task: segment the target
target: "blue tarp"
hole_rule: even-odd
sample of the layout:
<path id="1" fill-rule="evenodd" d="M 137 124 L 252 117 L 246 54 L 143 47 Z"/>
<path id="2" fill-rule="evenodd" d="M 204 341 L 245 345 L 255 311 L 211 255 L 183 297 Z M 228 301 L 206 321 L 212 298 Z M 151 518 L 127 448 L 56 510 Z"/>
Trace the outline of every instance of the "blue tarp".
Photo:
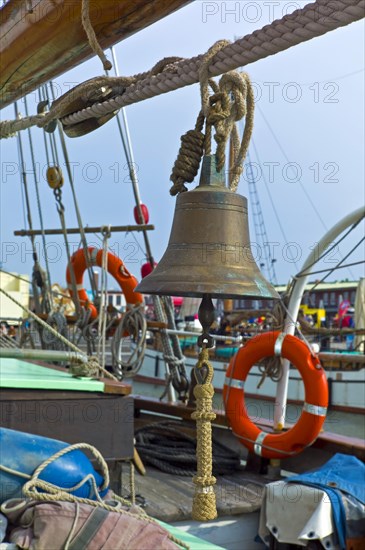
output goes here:
<path id="1" fill-rule="evenodd" d="M 363 504 L 365 504 L 365 465 L 355 457 L 338 453 L 325 464 L 317 470 L 288 478 L 286 481 L 304 484 L 321 489 L 327 493 L 331 502 L 333 516 L 341 549 L 346 549 L 346 517 L 345 508 L 341 496 L 342 493 L 346 493 L 356 499 Z"/>

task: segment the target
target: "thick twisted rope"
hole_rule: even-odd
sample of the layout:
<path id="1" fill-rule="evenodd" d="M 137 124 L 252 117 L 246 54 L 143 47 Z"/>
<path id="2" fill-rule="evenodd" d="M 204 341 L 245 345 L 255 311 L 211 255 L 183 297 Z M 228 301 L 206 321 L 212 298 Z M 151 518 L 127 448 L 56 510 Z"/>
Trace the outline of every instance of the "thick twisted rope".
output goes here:
<path id="1" fill-rule="evenodd" d="M 297 10 L 226 46 L 216 55 L 210 66 L 209 76 L 212 77 L 249 64 L 288 49 L 293 46 L 297 45 L 364 18 L 365 0 L 337 0 L 333 3 L 326 0 L 318 0 Z M 61 120 L 64 125 L 71 125 L 91 118 L 103 116 L 128 105 L 199 82 L 199 68 L 204 57 L 200 55 L 190 59 L 169 63 L 166 69 L 156 74 L 151 71 L 127 78 L 119 79 L 127 88 L 124 93 L 102 103 L 98 103 L 92 106 L 67 116 Z M 7 137 L 18 130 L 42 123 L 41 116 L 24 119 L 20 121 L 5 121 L 0 124 L 0 137 Z M 52 109 L 48 117 L 47 122 L 61 116 L 61 112 Z"/>
<path id="2" fill-rule="evenodd" d="M 364 18 L 365 0 L 339 0 L 333 3 L 326 0 L 317 0 L 270 24 L 228 45 L 216 54 L 216 60 L 211 64 L 209 72 L 210 77 L 218 75 L 278 53 L 296 45 Z M 180 61 L 174 65 L 173 70 L 138 81 L 130 86 L 122 96 L 118 97 L 97 105 L 95 109 L 90 107 L 67 117 L 62 122 L 66 124 L 73 124 L 96 116 L 96 110 L 105 114 L 119 108 L 199 82 L 198 72 L 204 56 L 200 55 L 193 58 Z"/>
<path id="3" fill-rule="evenodd" d="M 208 349 L 204 347 L 200 352 L 198 362 L 194 371 L 198 382 L 194 389 L 194 395 L 196 399 L 196 410 L 190 417 L 196 421 L 197 427 L 197 475 L 192 479 L 196 487 L 193 501 L 192 516 L 194 520 L 201 521 L 205 521 L 217 518 L 216 501 L 216 496 L 214 490 L 216 479 L 212 474 L 212 430 L 211 423 L 216 416 L 212 409 L 212 401 L 214 393 L 214 389 L 212 384 L 213 376 L 213 368 L 209 360 L 209 356 Z"/>

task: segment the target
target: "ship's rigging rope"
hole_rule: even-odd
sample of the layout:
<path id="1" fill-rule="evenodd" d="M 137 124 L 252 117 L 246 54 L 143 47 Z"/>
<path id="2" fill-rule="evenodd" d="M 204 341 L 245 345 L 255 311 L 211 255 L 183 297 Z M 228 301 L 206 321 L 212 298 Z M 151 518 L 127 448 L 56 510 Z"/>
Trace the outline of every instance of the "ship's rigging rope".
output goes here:
<path id="1" fill-rule="evenodd" d="M 215 55 L 209 69 L 210 78 L 286 50 L 294 46 L 364 18 L 365 0 L 339 0 L 332 2 L 325 0 L 318 0 L 299 9 L 228 45 Z M 161 72 L 149 71 L 132 77 L 104 78 L 103 82 L 126 88 L 123 94 L 65 117 L 62 121 L 64 125 L 72 125 L 90 118 L 101 117 L 125 106 L 199 82 L 199 70 L 204 56 L 200 55 L 193 58 L 163 63 Z M 44 126 L 56 118 L 62 118 L 62 109 L 68 106 L 68 97 L 64 106 L 61 101 L 54 110 L 52 107 L 48 114 L 35 116 L 19 121 L 3 121 L 0 126 L 0 137 L 7 137 L 17 131 L 35 125 Z M 84 84 L 72 91 L 72 98 L 81 97 L 85 92 Z M 100 76 L 97 85 L 100 89 Z M 91 85 L 89 80 L 87 84 L 89 89 Z"/>
<path id="2" fill-rule="evenodd" d="M 28 138 L 33 172 L 33 176 L 35 188 L 38 213 L 42 235 L 43 252 L 45 261 L 47 277 L 47 284 L 44 289 L 44 292 L 49 309 L 52 309 L 53 305 L 53 300 L 52 295 L 50 291 L 51 283 L 50 269 L 49 266 L 44 225 L 41 201 L 40 199 L 39 184 L 37 174 L 35 158 L 32 135 L 30 127 L 28 129 Z M 28 107 L 27 98 L 25 95 L 24 100 L 25 113 L 28 117 Z"/>
<path id="3" fill-rule="evenodd" d="M 32 285 L 36 311 L 39 313 L 40 311 L 50 312 L 50 305 L 48 301 L 48 295 L 46 290 L 48 286 L 47 276 L 41 267 L 39 261 L 34 234 L 30 236 L 34 263 L 32 277 Z M 21 134 L 17 134 L 17 141 L 19 162 L 21 169 L 21 178 L 24 194 L 28 225 L 31 231 L 33 228 L 33 224 L 30 200 L 28 186 L 27 173 L 25 163 L 25 159 Z M 20 116 L 17 103 L 15 101 L 14 106 L 15 114 L 17 118 Z M 40 302 L 39 290 L 40 290 L 44 299 Z"/>
<path id="4" fill-rule="evenodd" d="M 93 276 L 92 265 L 83 223 L 76 193 L 67 146 L 65 140 L 62 125 L 58 123 L 59 136 L 67 173 L 71 189 L 77 221 L 79 229 L 86 262 L 90 285 L 91 287 L 94 301 L 96 301 L 98 294 L 95 280 Z M 55 98 L 55 94 L 53 84 L 51 81 L 50 86 L 53 101 Z M 49 100 L 47 87 L 46 89 L 47 99 Z M 73 267 L 69 268 L 73 270 Z"/>
<path id="5" fill-rule="evenodd" d="M 107 308 L 107 284 L 108 276 L 107 278 L 108 268 L 108 241 L 111 235 L 110 228 L 104 228 L 102 232 L 103 236 L 102 253 L 101 278 L 100 289 L 100 297 L 98 321 L 98 337 L 97 354 L 99 362 L 102 368 L 105 368 L 106 337 L 107 315 L 106 306 Z"/>

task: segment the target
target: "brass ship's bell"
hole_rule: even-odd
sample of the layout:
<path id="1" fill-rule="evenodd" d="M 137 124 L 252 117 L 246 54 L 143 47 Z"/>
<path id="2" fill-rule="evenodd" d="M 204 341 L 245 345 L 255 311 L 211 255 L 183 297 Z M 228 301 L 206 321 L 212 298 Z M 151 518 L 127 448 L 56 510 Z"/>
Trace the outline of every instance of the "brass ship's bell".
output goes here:
<path id="1" fill-rule="evenodd" d="M 167 249 L 160 262 L 151 274 L 144 278 L 135 291 L 147 294 L 200 297 L 208 294 L 212 298 L 232 298 L 247 297 L 259 299 L 278 299 L 279 296 L 272 285 L 264 278 L 257 266 L 251 250 L 248 225 L 247 198 L 233 192 L 226 187 L 224 170 L 217 172 L 216 168 L 215 155 L 204 156 L 199 186 L 192 191 L 180 193 L 177 199 L 172 229 Z"/>

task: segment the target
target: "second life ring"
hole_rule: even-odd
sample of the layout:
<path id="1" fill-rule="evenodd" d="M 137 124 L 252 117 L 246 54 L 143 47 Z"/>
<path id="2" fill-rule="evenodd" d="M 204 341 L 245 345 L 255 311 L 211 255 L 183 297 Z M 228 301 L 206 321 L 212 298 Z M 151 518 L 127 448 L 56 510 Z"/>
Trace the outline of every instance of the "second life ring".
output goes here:
<path id="1" fill-rule="evenodd" d="M 107 259 L 108 273 L 113 276 L 120 286 L 124 294 L 126 300 L 127 306 L 143 303 L 143 296 L 139 293 L 133 292 L 138 283 L 137 279 L 129 272 L 120 258 L 112 253 L 108 251 Z M 87 267 L 87 263 L 83 249 L 79 249 L 73 255 L 71 259 L 72 266 L 75 276 L 78 297 L 81 305 L 87 307 L 91 312 L 91 319 L 97 318 L 98 314 L 96 307 L 91 302 L 83 286 L 83 275 Z M 91 265 L 102 267 L 102 262 L 103 250 L 92 247 L 88 247 L 89 256 L 91 260 Z M 66 278 L 71 297 L 73 298 L 73 289 L 71 271 L 70 265 L 67 265 Z"/>
<path id="2" fill-rule="evenodd" d="M 296 337 L 278 332 L 269 332 L 252 338 L 243 348 L 242 346 L 232 359 L 226 374 L 223 392 L 223 398 L 227 417 L 234 433 L 238 436 L 241 443 L 254 453 L 267 458 L 283 458 L 300 453 L 306 447 L 311 445 L 316 439 L 324 423 L 327 411 L 328 401 L 328 386 L 325 372 L 318 359 L 303 341 Z M 305 401 L 301 415 L 296 424 L 287 431 L 276 433 L 267 433 L 255 425 L 249 417 L 245 407 L 244 396 L 244 385 L 248 374 L 252 367 L 264 358 L 276 355 L 281 356 L 289 360 L 298 370 L 304 382 L 305 394 Z"/>

